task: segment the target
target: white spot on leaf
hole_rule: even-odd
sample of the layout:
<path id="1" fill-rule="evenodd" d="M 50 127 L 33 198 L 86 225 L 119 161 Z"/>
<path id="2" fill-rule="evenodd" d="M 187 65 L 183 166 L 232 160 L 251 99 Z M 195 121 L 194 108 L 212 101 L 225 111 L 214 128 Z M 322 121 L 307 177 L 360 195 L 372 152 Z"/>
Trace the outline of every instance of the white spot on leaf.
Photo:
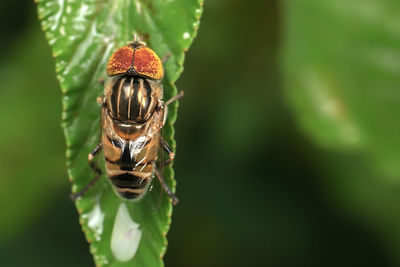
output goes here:
<path id="1" fill-rule="evenodd" d="M 88 213 L 81 216 L 88 219 L 87 224 L 90 229 L 93 230 L 95 237 L 96 241 L 98 241 L 101 239 L 101 235 L 103 231 L 104 214 L 101 210 L 99 204 L 96 204 L 92 210 Z"/>
<path id="2" fill-rule="evenodd" d="M 125 204 L 121 203 L 117 213 L 112 234 L 111 241 L 111 249 L 116 259 L 120 261 L 127 261 L 135 256 L 138 247 L 141 239 L 142 233 L 139 228 L 139 224 L 133 221 L 129 214 L 128 210 Z"/>

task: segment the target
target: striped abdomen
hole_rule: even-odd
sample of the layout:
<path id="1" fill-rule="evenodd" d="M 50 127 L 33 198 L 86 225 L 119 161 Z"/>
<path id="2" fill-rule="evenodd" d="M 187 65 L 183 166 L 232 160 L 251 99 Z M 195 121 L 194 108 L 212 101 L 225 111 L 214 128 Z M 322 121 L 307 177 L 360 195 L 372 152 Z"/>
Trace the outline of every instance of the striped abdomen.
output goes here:
<path id="1" fill-rule="evenodd" d="M 133 199 L 140 198 L 147 190 L 147 188 L 154 174 L 155 162 L 157 158 L 157 151 L 159 139 L 159 134 L 152 137 L 150 137 L 143 135 L 134 140 L 127 140 L 116 137 L 111 137 L 104 131 L 102 138 L 107 174 L 111 181 L 113 186 L 119 195 L 127 199 Z"/>
<path id="2" fill-rule="evenodd" d="M 122 122 L 134 122 L 141 123 L 147 121 L 151 116 L 158 102 L 157 87 L 162 85 L 158 82 L 135 76 L 123 76 L 113 80 L 107 93 L 107 102 L 109 110 L 113 119 Z"/>

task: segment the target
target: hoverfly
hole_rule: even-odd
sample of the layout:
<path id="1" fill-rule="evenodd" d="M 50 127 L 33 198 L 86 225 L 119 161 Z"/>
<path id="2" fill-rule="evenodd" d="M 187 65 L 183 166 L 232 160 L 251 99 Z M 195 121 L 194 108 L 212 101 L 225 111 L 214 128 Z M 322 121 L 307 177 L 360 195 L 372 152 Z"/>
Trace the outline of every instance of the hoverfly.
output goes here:
<path id="1" fill-rule="evenodd" d="M 175 157 L 170 147 L 161 135 L 161 131 L 166 121 L 168 105 L 172 102 L 183 96 L 183 92 L 165 102 L 162 101 L 163 95 L 163 87 L 161 82 L 164 72 L 162 62 L 155 52 L 147 46 L 145 42 L 135 36 L 133 41 L 115 51 L 110 58 L 107 65 L 107 73 L 111 78 L 105 84 L 104 95 L 97 100 L 102 105 L 101 118 L 102 133 L 98 144 L 88 156 L 88 160 L 91 167 L 97 175 L 86 187 L 72 196 L 73 200 L 80 197 L 98 181 L 102 174 L 101 170 L 94 161 L 94 157 L 103 149 L 107 176 L 117 194 L 123 198 L 131 200 L 141 198 L 147 191 L 152 178 L 156 175 L 167 194 L 171 197 L 173 204 L 177 204 L 178 200 L 167 185 L 160 171 L 156 165 L 159 150 L 160 146 L 169 156 L 165 163 L 170 163 Z"/>

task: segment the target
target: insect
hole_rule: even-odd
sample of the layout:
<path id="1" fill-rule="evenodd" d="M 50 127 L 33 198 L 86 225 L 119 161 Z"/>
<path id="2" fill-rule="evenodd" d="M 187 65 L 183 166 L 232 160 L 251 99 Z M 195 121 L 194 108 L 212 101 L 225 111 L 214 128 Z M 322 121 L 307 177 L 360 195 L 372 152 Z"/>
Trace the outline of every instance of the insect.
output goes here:
<path id="1" fill-rule="evenodd" d="M 178 200 L 166 183 L 157 165 L 158 152 L 161 147 L 169 156 L 164 164 L 170 163 L 175 156 L 170 147 L 160 134 L 166 120 L 169 104 L 183 96 L 183 92 L 165 102 L 162 101 L 163 95 L 163 87 L 161 82 L 164 72 L 162 62 L 155 52 L 147 46 L 145 42 L 135 36 L 133 41 L 115 51 L 109 59 L 107 67 L 107 73 L 111 78 L 105 84 L 104 95 L 97 100 L 102 105 L 101 118 L 101 137 L 98 144 L 88 156 L 89 164 L 96 174 L 95 178 L 84 188 L 79 192 L 70 196 L 74 199 L 80 197 L 98 181 L 102 174 L 101 170 L 94 161 L 94 157 L 103 149 L 104 154 L 106 173 L 116 193 L 123 198 L 131 200 L 140 199 L 146 193 L 154 174 L 158 178 L 162 186 L 172 200 L 173 204 L 177 204 Z"/>

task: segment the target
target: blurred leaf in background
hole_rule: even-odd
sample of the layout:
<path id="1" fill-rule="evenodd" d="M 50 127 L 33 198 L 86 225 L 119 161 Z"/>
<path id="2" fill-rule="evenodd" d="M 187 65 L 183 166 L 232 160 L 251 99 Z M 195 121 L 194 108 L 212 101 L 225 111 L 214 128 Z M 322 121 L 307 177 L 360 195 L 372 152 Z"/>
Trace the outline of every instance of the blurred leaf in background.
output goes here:
<path id="1" fill-rule="evenodd" d="M 16 234 L 13 230 L 26 225 L 27 217 L 37 216 L 38 210 L 47 203 L 59 186 L 67 183 L 62 179 L 66 177 L 63 163 L 62 134 L 59 124 L 59 115 L 55 111 L 60 108 L 60 104 L 57 100 L 60 94 L 54 89 L 58 87 L 54 76 L 49 75 L 54 65 L 43 40 L 37 29 L 30 29 L 15 38 L 11 45 L 7 48 L 7 52 L 3 51 L 3 58 L 0 70 L 0 112 L 2 116 L 2 128 L 0 132 L 0 138 L 2 142 L 0 157 L 0 168 L 2 172 L 2 178 L 0 182 L 0 186 L 5 194 L 0 195 L 1 210 L 5 211 L 7 216 L 2 217 L 0 230 L 1 236 Z M 36 174 L 33 178 L 32 173 Z"/>
<path id="2" fill-rule="evenodd" d="M 285 60 L 285 84 L 288 91 L 287 95 L 296 117 L 307 134 L 322 146 L 332 149 L 348 149 L 365 152 L 387 175 L 398 181 L 400 177 L 400 125 L 397 120 L 400 115 L 399 103 L 400 97 L 399 89 L 400 51 L 399 17 L 400 5 L 396 0 L 375 1 L 371 0 L 333 1 L 302 0 L 286 3 L 284 11 L 284 47 L 281 54 Z"/>
<path id="3" fill-rule="evenodd" d="M 313 138 L 304 137 L 298 129 L 292 116 L 297 114 L 289 111 L 282 85 L 280 69 L 281 37 L 289 34 L 281 26 L 281 21 L 291 15 L 276 2 L 258 2 L 253 5 L 240 1 L 218 1 L 207 4 L 200 34 L 189 55 L 187 62 L 198 62 L 195 68 L 188 64 L 182 82 L 182 88 L 191 88 L 181 106 L 181 121 L 177 125 L 177 138 L 184 144 L 190 144 L 190 149 L 180 144 L 177 155 L 194 159 L 188 162 L 177 157 L 176 164 L 191 164 L 183 170 L 182 176 L 191 178 L 179 180 L 183 202 L 179 205 L 171 234 L 181 237 L 176 245 L 170 244 L 166 262 L 173 266 L 184 266 L 185 262 L 193 266 L 224 266 L 352 266 L 356 265 L 373 266 L 390 266 L 392 259 L 379 233 L 365 224 L 364 218 L 349 217 L 348 204 L 334 206 L 338 184 L 330 188 L 323 183 L 330 175 L 327 170 L 335 171 L 338 167 L 330 164 L 329 152 L 316 147 Z M 196 242 L 191 243 L 191 255 L 179 256 L 187 245 L 184 233 L 180 234 L 185 225 L 196 226 Z M 198 72 L 203 69 L 207 70 L 206 79 Z M 188 139 L 183 139 L 186 131 L 190 132 Z M 196 153 L 191 149 L 196 143 Z M 219 17 L 223 12 L 224 20 Z M 207 235 L 207 240 L 200 238 Z"/>
<path id="4" fill-rule="evenodd" d="M 287 100 L 300 126 L 311 140 L 328 151 L 320 165 L 322 171 L 321 176 L 325 178 L 325 191 L 334 196 L 334 201 L 352 217 L 364 223 L 382 236 L 397 262 L 400 263 L 398 252 L 400 248 L 400 215 L 397 208 L 400 203 L 400 124 L 397 120 L 400 116 L 400 31 L 398 26 L 400 22 L 400 3 L 394 0 L 378 1 L 330 1 L 302 0 L 285 3 L 284 8 L 284 45 L 281 53 L 284 59 L 284 73 Z"/>

